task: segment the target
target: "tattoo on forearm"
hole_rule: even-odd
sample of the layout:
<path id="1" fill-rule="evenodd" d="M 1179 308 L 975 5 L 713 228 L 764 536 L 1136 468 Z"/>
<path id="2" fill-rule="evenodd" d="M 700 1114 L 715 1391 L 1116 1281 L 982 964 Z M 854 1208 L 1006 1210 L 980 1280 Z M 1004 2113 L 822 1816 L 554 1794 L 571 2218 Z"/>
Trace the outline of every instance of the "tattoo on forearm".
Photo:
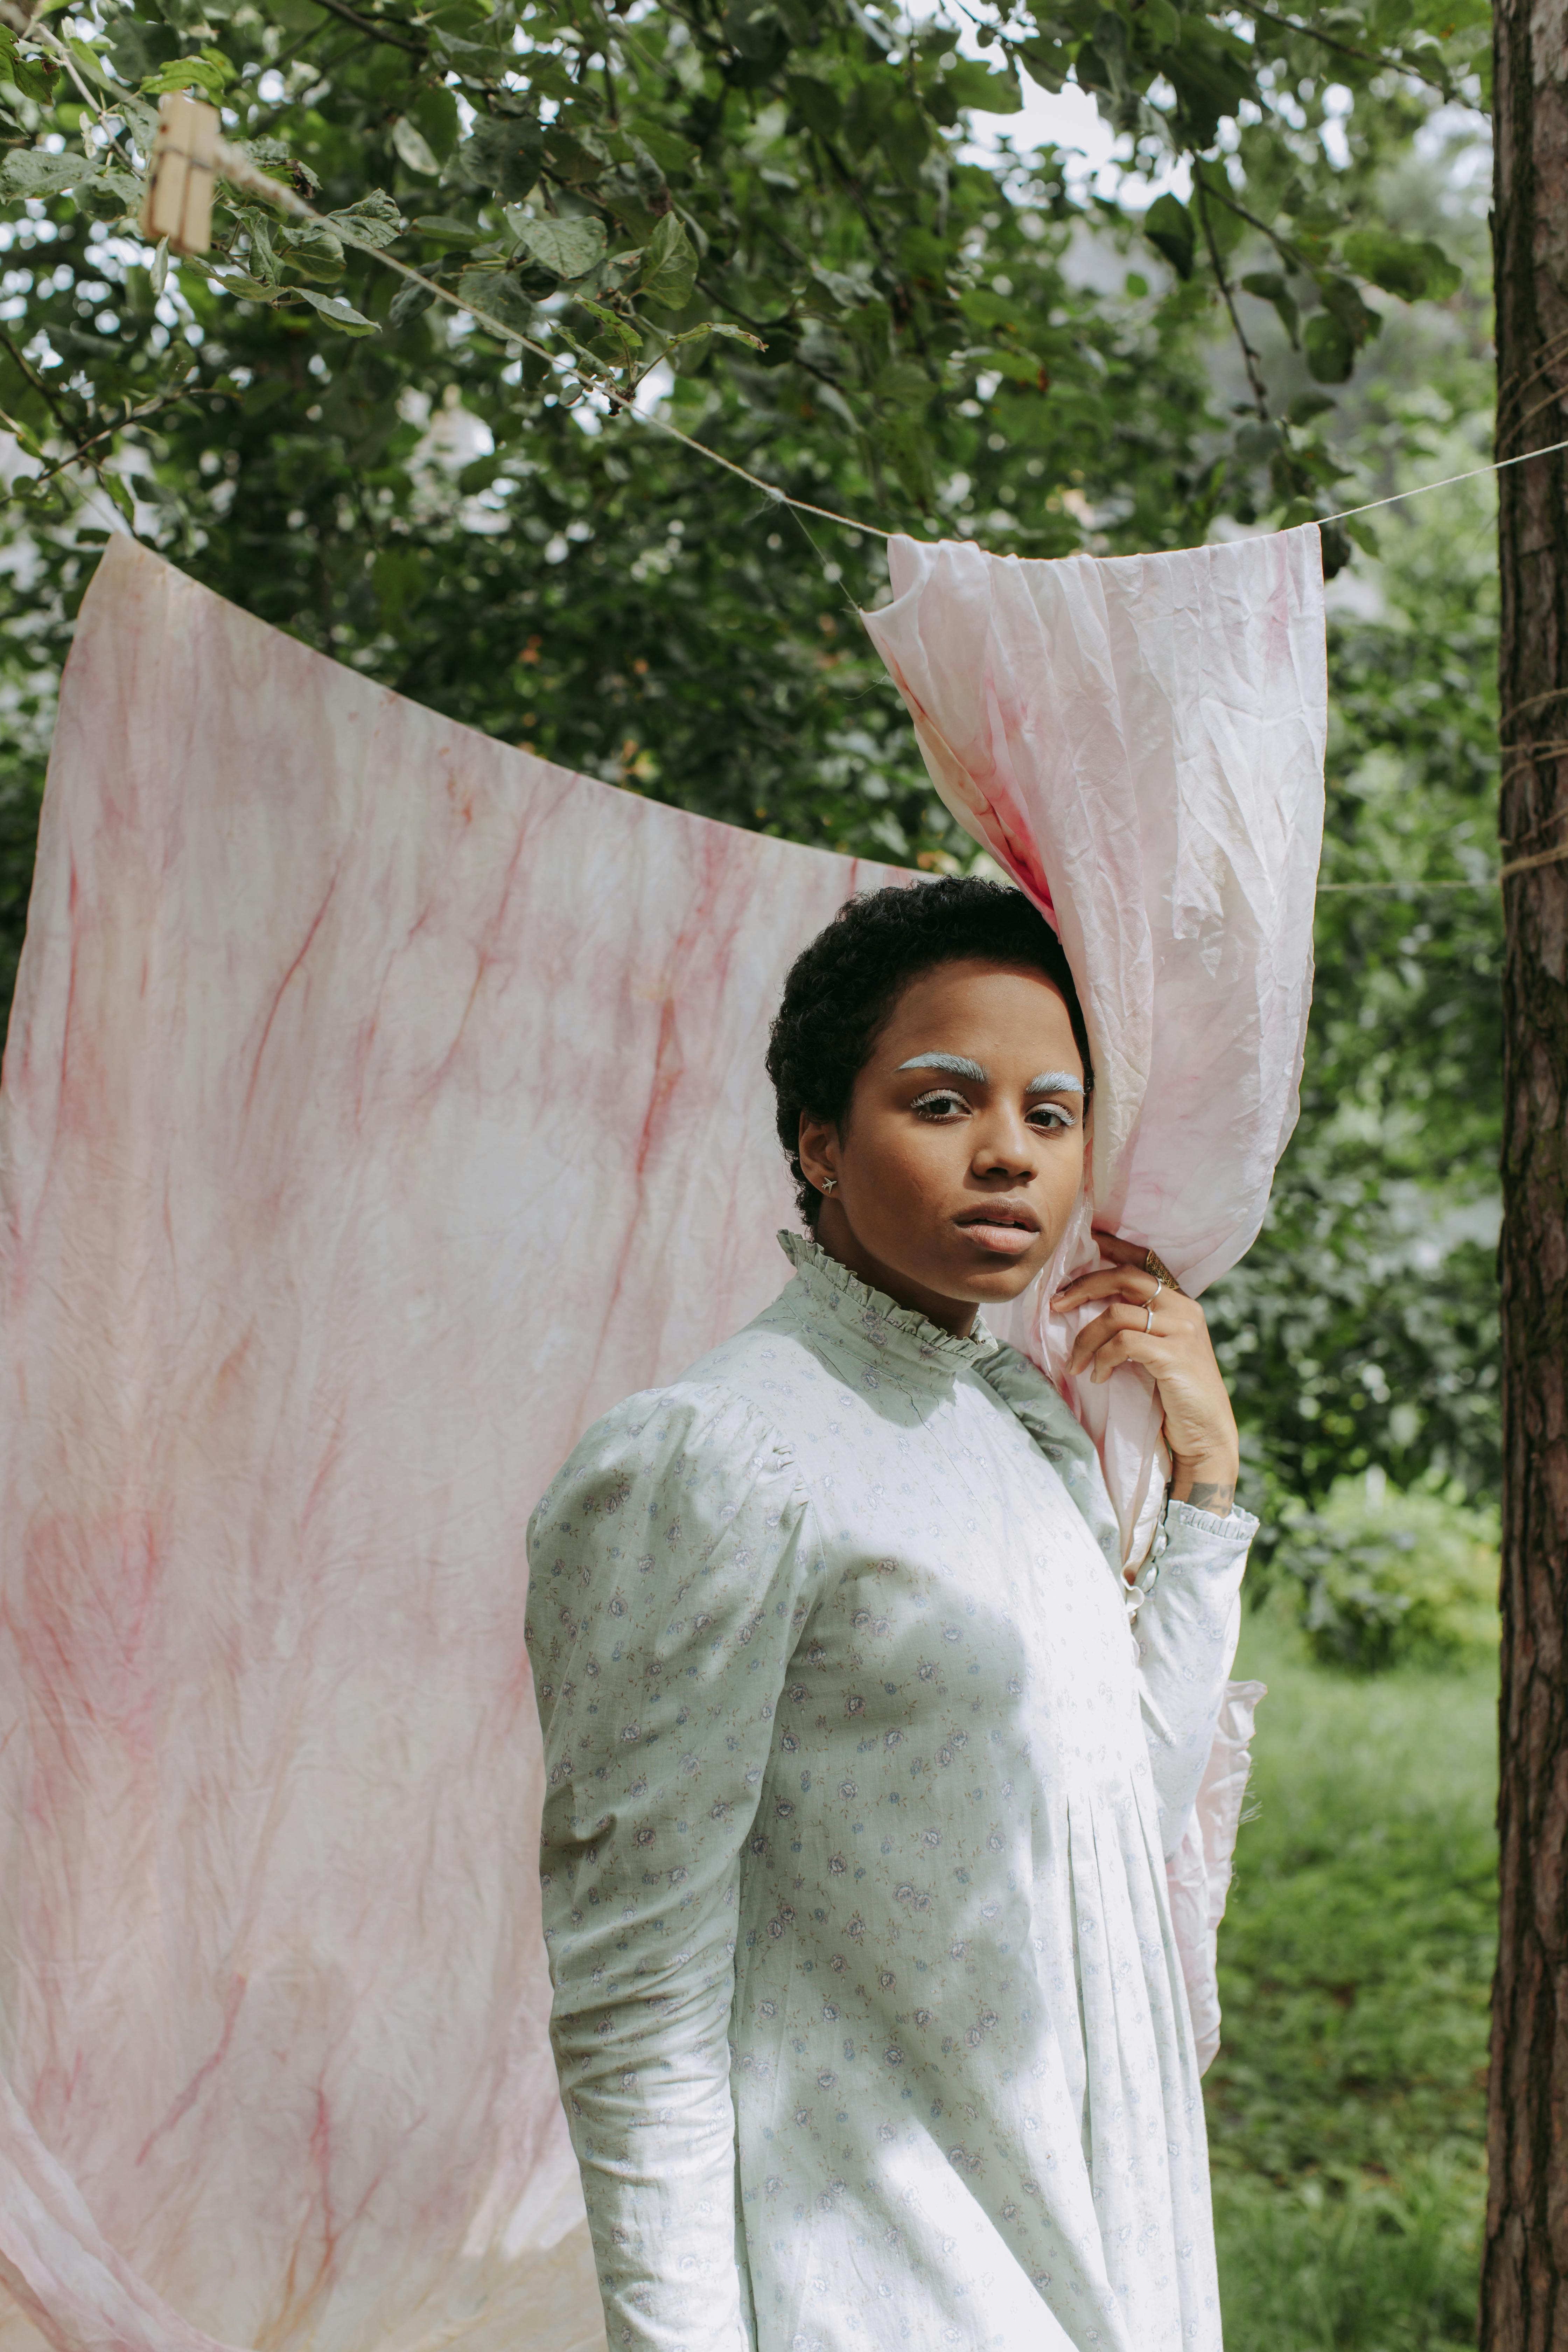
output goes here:
<path id="1" fill-rule="evenodd" d="M 1194 1507 L 1221 1517 L 1228 1516 L 1232 1510 L 1236 1490 L 1235 1482 L 1217 1482 L 1195 1481 L 1184 1499 Z"/>

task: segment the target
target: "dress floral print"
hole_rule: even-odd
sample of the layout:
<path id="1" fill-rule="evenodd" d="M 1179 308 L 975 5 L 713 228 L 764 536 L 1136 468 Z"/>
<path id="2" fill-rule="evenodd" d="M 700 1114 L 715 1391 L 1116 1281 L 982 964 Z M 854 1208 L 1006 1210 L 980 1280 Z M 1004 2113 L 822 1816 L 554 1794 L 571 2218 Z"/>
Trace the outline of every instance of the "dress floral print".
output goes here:
<path id="1" fill-rule="evenodd" d="M 1166 1900 L 1164 1857 L 1179 1843 L 1204 1768 L 1236 1637 L 1238 1590 L 1255 1521 L 1169 1504 L 1152 1561 L 1130 1594 L 1093 1447 L 1043 1375 L 982 1329 L 959 1340 L 869 1289 L 805 1240 L 781 1235 L 796 1274 L 773 1306 L 670 1387 L 628 1398 L 580 1442 L 531 1524 L 529 1632 L 547 1761 L 542 1871 L 557 2062 L 588 2207 L 610 2346 L 645 2352 L 1218 2352 L 1221 2338 L 1199 2074 Z"/>

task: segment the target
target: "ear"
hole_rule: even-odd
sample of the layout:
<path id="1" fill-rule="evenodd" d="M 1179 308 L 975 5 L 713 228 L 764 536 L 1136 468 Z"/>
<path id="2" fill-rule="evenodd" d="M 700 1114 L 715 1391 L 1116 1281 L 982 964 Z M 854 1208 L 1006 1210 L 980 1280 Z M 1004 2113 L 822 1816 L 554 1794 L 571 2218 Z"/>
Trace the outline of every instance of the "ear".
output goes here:
<path id="1" fill-rule="evenodd" d="M 826 1178 L 837 1181 L 839 1175 L 840 1140 L 836 1124 L 802 1112 L 799 1121 L 797 1152 L 806 1180 L 821 1191 Z"/>

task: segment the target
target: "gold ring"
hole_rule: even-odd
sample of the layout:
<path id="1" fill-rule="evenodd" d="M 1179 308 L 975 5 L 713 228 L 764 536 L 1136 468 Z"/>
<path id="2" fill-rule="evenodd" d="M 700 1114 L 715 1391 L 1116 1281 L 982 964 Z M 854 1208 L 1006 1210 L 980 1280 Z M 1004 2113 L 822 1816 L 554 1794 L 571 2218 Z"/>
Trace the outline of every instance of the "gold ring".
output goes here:
<path id="1" fill-rule="evenodd" d="M 1144 1270 L 1182 1296 L 1180 1284 L 1152 1246 L 1146 1249 L 1143 1264 Z"/>

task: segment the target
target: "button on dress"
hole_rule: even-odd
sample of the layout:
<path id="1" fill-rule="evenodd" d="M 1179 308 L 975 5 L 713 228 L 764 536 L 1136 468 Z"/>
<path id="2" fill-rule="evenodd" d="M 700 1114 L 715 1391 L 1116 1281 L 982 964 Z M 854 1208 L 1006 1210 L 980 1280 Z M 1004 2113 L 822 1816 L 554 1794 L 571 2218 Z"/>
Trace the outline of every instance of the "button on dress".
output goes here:
<path id="1" fill-rule="evenodd" d="M 1164 1867 L 1192 1812 L 1236 1641 L 1239 1586 L 1255 1520 L 1168 1505 L 1157 1569 L 1130 1595 L 1094 1448 L 1044 1375 L 983 1329 L 961 1340 L 868 1288 L 810 1242 L 781 1234 L 796 1274 L 769 1309 L 668 1387 L 628 1398 L 584 1437 L 531 1522 L 528 1630 L 546 1754 L 542 1865 L 555 2056 L 582 2176 L 612 2352 L 858 2352 L 912 2344 L 924 2352 L 1219 2352 L 1221 2337 L 1198 2063 L 1169 1915 Z"/>

